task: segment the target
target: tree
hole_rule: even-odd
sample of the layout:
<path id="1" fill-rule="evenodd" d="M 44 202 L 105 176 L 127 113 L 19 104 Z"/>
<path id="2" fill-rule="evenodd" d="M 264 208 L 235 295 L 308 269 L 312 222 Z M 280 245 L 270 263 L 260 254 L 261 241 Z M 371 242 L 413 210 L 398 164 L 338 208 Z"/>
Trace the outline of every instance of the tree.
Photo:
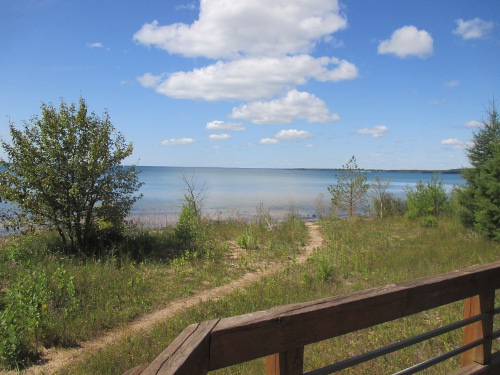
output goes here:
<path id="1" fill-rule="evenodd" d="M 12 227 L 12 219 L 22 218 L 22 225 L 39 226 L 55 229 L 59 234 L 65 247 L 71 251 L 88 251 L 90 242 L 98 224 L 104 224 L 119 229 L 134 203 L 141 196 L 133 196 L 142 184 L 138 180 L 138 172 L 134 166 L 124 167 L 120 163 L 132 153 L 133 147 L 125 142 L 124 138 L 120 133 L 116 133 L 107 111 L 101 118 L 93 113 L 89 114 L 86 102 L 80 97 L 78 108 L 75 104 L 66 104 L 62 99 L 58 109 L 51 104 L 41 104 L 41 119 L 35 116 L 29 121 L 25 121 L 22 130 L 16 129 L 13 123 L 9 123 L 11 144 L 2 139 L 1 144 L 7 156 L 6 160 L 0 158 L 0 165 L 4 167 L 0 174 L 0 198 L 16 204 L 15 213 L 5 225 Z"/>
<path id="2" fill-rule="evenodd" d="M 472 167 L 464 169 L 463 174 L 467 186 L 460 190 L 459 200 L 463 208 L 462 215 L 462 220 L 466 226 L 472 227 L 479 232 L 500 241 L 500 120 L 494 99 L 487 111 L 488 118 L 480 129 L 473 134 L 472 144 L 467 150 L 467 155 Z"/>
<path id="3" fill-rule="evenodd" d="M 422 181 L 418 181 L 415 188 L 407 188 L 406 190 L 408 209 L 407 214 L 409 218 L 414 219 L 419 217 L 432 216 L 439 216 L 447 210 L 449 200 L 443 185 L 442 181 L 440 181 L 437 175 L 433 175 L 431 180 L 424 184 Z"/>
<path id="4" fill-rule="evenodd" d="M 336 175 L 337 183 L 328 187 L 328 191 L 330 192 L 332 205 L 335 209 L 341 212 L 346 212 L 349 217 L 355 216 L 359 209 L 365 206 L 366 196 L 369 186 L 365 172 L 361 169 L 359 169 L 354 156 L 352 156 L 350 160 L 340 169 L 338 174 Z"/>

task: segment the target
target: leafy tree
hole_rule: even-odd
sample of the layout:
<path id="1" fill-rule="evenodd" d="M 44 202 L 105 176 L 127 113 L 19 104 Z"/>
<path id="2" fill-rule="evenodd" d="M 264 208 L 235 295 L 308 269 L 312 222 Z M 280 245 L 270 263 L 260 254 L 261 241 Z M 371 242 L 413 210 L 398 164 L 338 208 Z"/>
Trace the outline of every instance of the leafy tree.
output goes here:
<path id="1" fill-rule="evenodd" d="M 415 188 L 407 188 L 406 190 L 408 209 L 407 216 L 413 219 L 415 218 L 429 216 L 438 216 L 446 211 L 448 206 L 448 197 L 443 185 L 442 181 L 440 181 L 437 175 L 434 175 L 430 181 L 424 184 L 422 181 L 418 181 Z"/>
<path id="2" fill-rule="evenodd" d="M 328 191 L 330 192 L 332 205 L 335 209 L 342 212 L 346 212 L 349 217 L 355 216 L 359 209 L 364 207 L 366 202 L 366 194 L 369 188 L 369 186 L 365 172 L 361 169 L 359 169 L 354 156 L 352 156 L 350 160 L 344 165 L 342 167 L 337 175 L 336 174 L 337 183 L 328 187 Z"/>
<path id="3" fill-rule="evenodd" d="M 85 99 L 80 98 L 78 107 L 74 104 L 66 104 L 62 99 L 58 109 L 51 104 L 41 104 L 41 118 L 35 117 L 25 122 L 22 130 L 16 129 L 13 123 L 9 124 L 12 144 L 2 139 L 0 142 L 7 156 L 6 160 L 0 158 L 0 165 L 4 167 L 0 174 L 0 198 L 16 204 L 16 211 L 4 225 L 11 228 L 22 225 L 39 226 L 55 229 L 59 234 L 65 247 L 71 251 L 87 251 L 98 225 L 119 228 L 136 200 L 141 196 L 133 196 L 142 184 L 138 180 L 138 172 L 134 166 L 124 167 L 120 163 L 133 152 L 132 145 L 126 143 L 123 136 L 115 130 L 106 111 L 101 119 L 93 113 L 89 114 Z"/>
<path id="4" fill-rule="evenodd" d="M 473 143 L 467 150 L 467 154 L 472 167 L 463 170 L 463 176 L 466 181 L 466 186 L 460 191 L 459 200 L 462 205 L 462 219 L 465 225 L 474 228 L 479 232 L 500 241 L 500 120 L 494 99 L 487 111 L 488 118 L 477 132 L 473 134 Z"/>

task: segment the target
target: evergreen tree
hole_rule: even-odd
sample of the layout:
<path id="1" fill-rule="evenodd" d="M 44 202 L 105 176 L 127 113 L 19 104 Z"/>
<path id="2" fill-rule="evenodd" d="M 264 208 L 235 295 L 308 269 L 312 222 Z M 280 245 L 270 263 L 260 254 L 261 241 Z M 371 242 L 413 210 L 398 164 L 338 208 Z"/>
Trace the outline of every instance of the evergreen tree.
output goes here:
<path id="1" fill-rule="evenodd" d="M 465 225 L 473 228 L 479 232 L 500 241 L 500 120 L 494 99 L 487 111 L 488 118 L 477 132 L 473 134 L 473 143 L 467 150 L 467 154 L 472 167 L 464 170 L 463 176 L 467 183 L 460 193 L 459 200 L 463 207 L 462 219 Z"/>
<path id="2" fill-rule="evenodd" d="M 338 211 L 346 212 L 349 217 L 355 216 L 360 208 L 364 208 L 366 204 L 366 195 L 370 186 L 367 182 L 367 178 L 365 172 L 361 169 L 359 169 L 354 156 L 352 156 L 348 163 L 342 166 L 340 173 L 336 175 L 337 183 L 328 187 L 331 197 L 332 207 Z"/>

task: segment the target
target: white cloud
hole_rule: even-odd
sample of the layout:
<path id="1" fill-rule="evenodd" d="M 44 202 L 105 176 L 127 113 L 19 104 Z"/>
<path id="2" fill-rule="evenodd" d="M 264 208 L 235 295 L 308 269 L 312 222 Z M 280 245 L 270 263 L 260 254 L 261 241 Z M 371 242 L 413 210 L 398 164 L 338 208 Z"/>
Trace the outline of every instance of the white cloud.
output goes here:
<path id="1" fill-rule="evenodd" d="M 494 22 L 490 21 L 485 21 L 479 18 L 469 20 L 465 21 L 462 19 L 456 19 L 457 28 L 453 30 L 453 34 L 459 35 L 465 40 L 482 38 L 486 36 L 492 30 L 494 26 Z"/>
<path id="2" fill-rule="evenodd" d="M 483 123 L 479 121 L 473 120 L 466 122 L 465 125 L 467 127 L 482 127 L 483 125 Z"/>
<path id="3" fill-rule="evenodd" d="M 316 42 L 347 26 L 347 21 L 342 14 L 337 0 L 272 0 L 240 0 L 236 1 L 216 0 L 205 0 L 200 2 L 199 18 L 190 25 L 182 23 L 161 26 L 157 20 L 144 24 L 142 28 L 134 34 L 134 40 L 145 45 L 159 47 L 169 52 L 191 57 L 201 56 L 216 59 L 220 58 L 231 59 L 247 56 L 273 56 L 306 53 L 313 49 Z"/>
<path id="4" fill-rule="evenodd" d="M 161 82 L 161 76 L 156 76 L 146 73 L 141 79 L 155 84 L 146 87 L 155 87 L 156 91 L 169 97 L 189 99 L 202 99 L 211 101 L 220 100 L 255 100 L 265 98 L 270 98 L 289 87 L 306 84 L 309 79 L 315 79 L 320 82 L 349 80 L 358 77 L 358 70 L 355 65 L 347 61 L 332 57 L 315 58 L 309 55 L 299 55 L 295 56 L 248 58 L 227 62 L 219 61 L 212 65 L 186 72 L 182 71 L 174 73 Z"/>
<path id="5" fill-rule="evenodd" d="M 191 144 L 195 142 L 195 140 L 191 138 L 182 138 L 178 139 L 173 139 L 165 140 L 160 143 L 163 145 L 184 145 Z"/>
<path id="6" fill-rule="evenodd" d="M 461 150 L 461 149 L 465 149 L 467 146 L 468 145 L 464 142 L 458 139 L 454 138 L 449 138 L 441 141 L 441 144 L 448 146 L 450 146 L 454 149 Z"/>
<path id="7" fill-rule="evenodd" d="M 401 58 L 412 56 L 416 56 L 420 58 L 425 58 L 429 56 L 433 53 L 433 40 L 431 35 L 425 30 L 419 30 L 414 26 L 405 26 L 394 31 L 390 39 L 381 42 L 378 47 L 378 54 L 394 54 Z"/>
<path id="8" fill-rule="evenodd" d="M 259 143 L 262 144 L 278 144 L 279 142 L 279 140 L 274 138 L 263 138 L 265 139 L 261 139 Z"/>
<path id="9" fill-rule="evenodd" d="M 300 140 L 310 138 L 313 136 L 308 131 L 302 130 L 290 129 L 288 130 L 282 130 L 278 133 L 275 136 L 276 139 L 295 140 Z"/>
<path id="10" fill-rule="evenodd" d="M 245 126 L 241 123 L 229 122 L 215 120 L 210 122 L 206 124 L 206 129 L 211 130 L 215 130 L 234 131 L 241 131 L 245 130 Z"/>
<path id="11" fill-rule="evenodd" d="M 178 5 L 174 8 L 177 10 L 186 10 L 193 11 L 197 9 L 197 8 L 194 2 L 191 3 Z"/>
<path id="12" fill-rule="evenodd" d="M 96 42 L 92 43 L 87 43 L 88 48 L 104 48 L 104 45 L 100 42 Z"/>
<path id="13" fill-rule="evenodd" d="M 445 87 L 451 88 L 456 87 L 460 84 L 460 81 L 458 80 L 452 80 L 450 81 L 449 81 L 445 83 Z"/>
<path id="14" fill-rule="evenodd" d="M 142 76 L 137 78 L 141 85 L 148 88 L 157 87 L 162 78 L 162 76 L 157 76 L 150 73 L 146 73 Z"/>
<path id="15" fill-rule="evenodd" d="M 233 108 L 231 116 L 233 118 L 245 119 L 257 124 L 289 124 L 295 119 L 302 119 L 312 123 L 324 123 L 337 121 L 341 118 L 336 114 L 331 114 L 326 106 L 325 102 L 314 95 L 306 92 L 300 92 L 296 90 L 291 90 L 282 98 L 265 102 L 261 101 L 253 102 Z"/>
<path id="16" fill-rule="evenodd" d="M 210 136 L 209 134 L 209 139 L 212 140 L 227 140 L 231 138 L 232 137 L 228 134 L 211 134 Z"/>
<path id="17" fill-rule="evenodd" d="M 388 127 L 384 125 L 380 125 L 382 126 L 376 126 L 372 128 L 365 128 L 359 129 L 358 128 L 357 133 L 363 135 L 368 135 L 375 138 L 381 137 L 389 131 Z"/>

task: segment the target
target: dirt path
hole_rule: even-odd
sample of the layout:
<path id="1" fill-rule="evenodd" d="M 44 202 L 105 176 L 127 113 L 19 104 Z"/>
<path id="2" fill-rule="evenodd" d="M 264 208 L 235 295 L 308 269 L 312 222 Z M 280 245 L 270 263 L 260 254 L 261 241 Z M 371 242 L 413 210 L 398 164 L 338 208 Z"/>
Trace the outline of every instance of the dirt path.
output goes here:
<path id="1" fill-rule="evenodd" d="M 132 336 L 142 332 L 147 331 L 156 324 L 171 317 L 182 310 L 187 309 L 196 305 L 201 302 L 227 295 L 258 280 L 263 277 L 279 271 L 279 268 L 268 267 L 267 269 L 245 274 L 244 276 L 225 285 L 201 292 L 192 296 L 178 300 L 172 301 L 169 305 L 162 309 L 146 315 L 127 325 L 119 327 L 106 333 L 102 336 L 93 340 L 81 343 L 79 348 L 65 349 L 50 349 L 45 356 L 47 363 L 43 365 L 34 366 L 22 372 L 24 374 L 54 374 L 73 362 L 78 360 L 82 356 L 102 349 L 108 345 L 113 343 L 127 336 Z M 319 225 L 316 223 L 307 223 L 309 234 L 309 241 L 305 248 L 304 252 L 297 257 L 297 263 L 301 263 L 305 262 L 312 252 L 314 248 L 322 246 L 323 239 L 319 231 Z M 5 375 L 16 374 L 13 372 L 0 372 Z"/>

